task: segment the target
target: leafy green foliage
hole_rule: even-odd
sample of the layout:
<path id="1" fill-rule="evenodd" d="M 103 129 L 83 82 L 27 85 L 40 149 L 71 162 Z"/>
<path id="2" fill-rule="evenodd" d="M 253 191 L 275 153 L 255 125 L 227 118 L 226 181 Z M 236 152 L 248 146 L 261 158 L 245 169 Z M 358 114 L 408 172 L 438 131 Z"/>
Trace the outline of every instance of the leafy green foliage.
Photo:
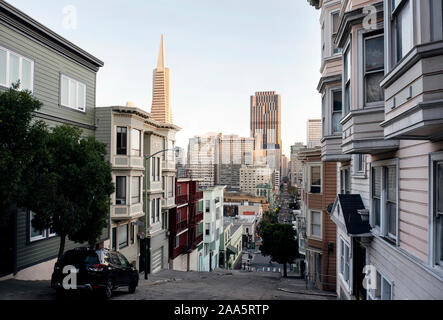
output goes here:
<path id="1" fill-rule="evenodd" d="M 22 172 L 28 165 L 34 154 L 38 150 L 41 137 L 44 133 L 46 127 L 44 123 L 40 121 L 33 121 L 32 116 L 33 112 L 39 110 L 41 106 L 41 102 L 36 99 L 27 91 L 17 91 L 18 83 L 6 91 L 0 91 L 0 194 L 0 223 L 8 220 L 9 213 L 17 198 L 20 198 Z"/>
<path id="2" fill-rule="evenodd" d="M 291 196 L 296 197 L 297 197 L 297 193 L 298 193 L 297 187 L 293 186 L 292 186 L 288 188 L 288 191 Z"/>
<path id="3" fill-rule="evenodd" d="M 91 245 L 95 244 L 107 224 L 110 204 L 110 196 L 114 191 L 110 165 L 105 159 L 106 152 L 105 145 L 99 142 L 93 137 L 81 138 L 81 129 L 67 125 L 63 125 L 54 128 L 45 135 L 40 150 L 32 160 L 24 178 L 25 192 L 20 205 L 30 209 L 37 214 L 32 225 L 38 229 L 51 228 L 61 237 L 59 257 L 63 254 L 65 237 L 76 242 L 87 242 Z"/>
<path id="4" fill-rule="evenodd" d="M 299 256 L 298 251 L 298 243 L 296 239 L 296 232 L 291 225 L 285 224 L 265 222 L 261 228 L 260 235 L 262 239 L 262 244 L 259 249 L 264 256 L 270 256 L 272 260 L 284 265 L 284 276 L 287 277 L 287 263 L 291 263 Z"/>

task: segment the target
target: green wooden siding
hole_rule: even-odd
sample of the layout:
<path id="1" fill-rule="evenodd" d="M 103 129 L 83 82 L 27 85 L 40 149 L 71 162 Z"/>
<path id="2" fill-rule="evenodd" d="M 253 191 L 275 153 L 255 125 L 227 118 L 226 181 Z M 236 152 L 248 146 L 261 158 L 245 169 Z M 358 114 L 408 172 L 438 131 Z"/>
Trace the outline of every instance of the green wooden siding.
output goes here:
<path id="1" fill-rule="evenodd" d="M 95 119 L 95 101 L 96 73 L 93 71 L 75 62 L 18 32 L 5 25 L 0 23 L 0 46 L 4 47 L 28 58 L 34 60 L 34 83 L 33 92 L 36 98 L 40 100 L 43 105 L 39 112 L 51 116 L 59 118 L 61 122 L 65 119 L 84 125 L 93 126 Z M 60 86 L 60 74 L 62 73 L 86 85 L 86 113 L 60 106 L 59 104 Z"/>

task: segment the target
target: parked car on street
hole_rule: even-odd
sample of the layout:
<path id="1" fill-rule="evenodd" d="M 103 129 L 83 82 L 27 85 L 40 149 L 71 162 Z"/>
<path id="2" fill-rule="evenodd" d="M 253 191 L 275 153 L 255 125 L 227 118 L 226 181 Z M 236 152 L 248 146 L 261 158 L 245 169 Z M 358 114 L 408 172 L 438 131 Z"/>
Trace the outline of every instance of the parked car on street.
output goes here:
<path id="1" fill-rule="evenodd" d="M 57 297 L 62 297 L 67 291 L 74 290 L 83 290 L 100 293 L 106 299 L 111 297 L 113 290 L 127 288 L 129 293 L 134 293 L 138 284 L 139 276 L 135 266 L 130 264 L 124 255 L 118 252 L 107 249 L 94 250 L 84 247 L 66 251 L 61 259 L 55 265 L 51 280 L 51 287 L 56 290 Z M 68 276 L 68 272 L 72 274 L 74 270 L 76 281 L 76 286 L 67 288 L 63 281 Z"/>

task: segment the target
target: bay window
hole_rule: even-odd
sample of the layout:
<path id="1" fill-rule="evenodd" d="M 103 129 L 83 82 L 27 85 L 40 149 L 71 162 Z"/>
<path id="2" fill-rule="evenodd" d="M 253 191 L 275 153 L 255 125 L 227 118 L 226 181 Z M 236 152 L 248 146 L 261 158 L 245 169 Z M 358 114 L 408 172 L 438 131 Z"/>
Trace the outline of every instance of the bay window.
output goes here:
<path id="1" fill-rule="evenodd" d="M 140 185 L 141 177 L 132 177 L 131 194 L 131 204 L 135 204 L 140 203 Z"/>
<path id="2" fill-rule="evenodd" d="M 152 199 L 151 202 L 151 224 L 154 224 L 155 223 L 155 219 L 156 205 L 156 199 Z"/>
<path id="3" fill-rule="evenodd" d="M 334 134 L 341 133 L 342 131 L 342 126 L 340 122 L 342 118 L 342 91 L 340 90 L 335 90 L 337 91 L 332 91 L 332 118 L 331 116 L 332 122 L 332 133 Z"/>
<path id="4" fill-rule="evenodd" d="M 136 156 L 140 156 L 141 154 L 141 131 L 136 129 L 132 129 L 131 132 L 131 155 Z"/>
<path id="5" fill-rule="evenodd" d="M 126 155 L 127 153 L 127 127 L 117 127 L 117 132 L 116 143 L 117 149 L 116 151 L 117 155 Z"/>
<path id="6" fill-rule="evenodd" d="M 118 205 L 126 205 L 126 177 L 124 176 L 117 176 L 116 179 L 116 200 L 115 204 Z"/>
<path id="7" fill-rule="evenodd" d="M 160 220 L 160 198 L 157 198 L 156 201 L 156 209 L 155 220 L 156 218 L 155 222 L 159 222 Z"/>
<path id="8" fill-rule="evenodd" d="M 345 167 L 340 169 L 340 190 L 341 194 L 350 194 L 351 192 L 351 184 L 350 173 L 349 175 L 350 170 L 349 167 Z"/>
<path id="9" fill-rule="evenodd" d="M 325 137 L 327 134 L 325 124 L 326 126 L 326 121 L 325 114 L 326 116 L 325 103 L 325 95 L 323 95 L 322 100 L 322 137 Z"/>
<path id="10" fill-rule="evenodd" d="M 413 47 L 413 29 L 412 6 L 411 0 L 391 0 L 391 27 L 392 31 L 393 47 L 393 51 L 392 51 L 394 63 L 398 63 Z"/>
<path id="11" fill-rule="evenodd" d="M 60 97 L 60 102 L 62 106 L 70 108 L 84 112 L 86 111 L 86 86 L 82 83 L 67 76 L 62 74 L 61 76 Z"/>
<path id="12" fill-rule="evenodd" d="M 384 101 L 384 92 L 379 83 L 384 76 L 384 36 L 379 34 L 377 35 L 369 36 L 364 38 L 364 77 L 365 105 L 373 103 Z"/>
<path id="13" fill-rule="evenodd" d="M 21 55 L 0 46 L 0 85 L 6 87 L 10 87 L 20 81 L 19 90 L 26 90 L 33 91 L 34 63 L 33 61 Z"/>
<path id="14" fill-rule="evenodd" d="M 335 54 L 340 53 L 341 49 L 336 46 L 335 42 L 339 25 L 340 22 L 339 17 L 339 11 L 337 11 L 332 13 L 331 14 L 331 19 L 332 29 L 331 44 L 332 54 Z"/>
<path id="15" fill-rule="evenodd" d="M 345 51 L 344 56 L 344 74 L 343 72 L 344 78 L 344 111 L 343 116 L 347 115 L 350 112 L 351 108 L 351 50 L 349 46 Z"/>

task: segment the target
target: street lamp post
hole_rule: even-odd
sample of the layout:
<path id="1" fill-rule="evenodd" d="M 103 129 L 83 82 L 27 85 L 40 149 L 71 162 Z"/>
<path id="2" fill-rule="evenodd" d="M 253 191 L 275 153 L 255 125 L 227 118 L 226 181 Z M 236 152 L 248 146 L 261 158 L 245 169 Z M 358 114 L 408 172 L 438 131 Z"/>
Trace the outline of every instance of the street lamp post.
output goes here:
<path id="1" fill-rule="evenodd" d="M 148 169 L 148 161 L 154 156 L 161 153 L 169 151 L 173 151 L 178 152 L 178 148 L 174 148 L 172 149 L 164 149 L 156 152 L 150 155 L 144 157 L 145 163 L 145 169 L 144 190 L 145 222 L 145 226 L 148 226 L 148 208 L 149 204 L 147 200 L 148 198 L 148 178 L 149 174 Z M 144 279 L 147 280 L 148 278 L 148 259 L 150 259 L 150 252 L 148 252 L 150 245 L 150 235 L 149 237 L 145 228 L 145 235 L 143 243 L 144 261 Z"/>

